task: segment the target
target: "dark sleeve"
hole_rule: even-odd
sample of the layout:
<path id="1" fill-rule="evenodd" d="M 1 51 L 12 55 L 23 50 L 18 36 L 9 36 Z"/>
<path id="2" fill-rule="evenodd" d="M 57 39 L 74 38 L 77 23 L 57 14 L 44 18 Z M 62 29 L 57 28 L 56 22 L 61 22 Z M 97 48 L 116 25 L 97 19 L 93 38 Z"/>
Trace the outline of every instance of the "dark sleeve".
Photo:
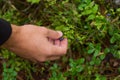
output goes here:
<path id="1" fill-rule="evenodd" d="M 0 45 L 1 45 L 6 41 L 8 40 L 12 32 L 11 24 L 8 22 L 2 19 L 0 19 Z"/>

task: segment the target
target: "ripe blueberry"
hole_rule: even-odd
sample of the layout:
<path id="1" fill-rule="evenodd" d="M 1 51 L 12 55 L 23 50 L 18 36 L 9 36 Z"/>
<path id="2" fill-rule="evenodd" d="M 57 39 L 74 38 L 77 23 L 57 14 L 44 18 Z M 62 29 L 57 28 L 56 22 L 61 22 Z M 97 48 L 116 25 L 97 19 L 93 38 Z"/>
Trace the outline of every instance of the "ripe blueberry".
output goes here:
<path id="1" fill-rule="evenodd" d="M 64 40 L 64 37 L 63 36 L 58 39 L 59 40 L 61 41 Z"/>

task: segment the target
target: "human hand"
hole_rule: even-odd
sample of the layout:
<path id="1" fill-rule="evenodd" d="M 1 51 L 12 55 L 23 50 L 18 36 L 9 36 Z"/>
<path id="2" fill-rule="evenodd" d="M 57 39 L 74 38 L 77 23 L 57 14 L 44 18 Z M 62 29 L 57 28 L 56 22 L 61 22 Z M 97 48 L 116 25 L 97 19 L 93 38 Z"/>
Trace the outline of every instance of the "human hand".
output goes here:
<path id="1" fill-rule="evenodd" d="M 55 31 L 50 29 L 48 29 L 44 27 L 40 27 L 33 25 L 24 25 L 20 27 L 16 26 L 17 25 L 12 25 L 12 34 L 8 41 L 5 41 L 7 42 L 3 44 L 3 48 L 4 47 L 8 49 L 18 55 L 22 57 L 30 60 L 35 61 L 43 62 L 43 61 L 59 59 L 62 55 L 66 54 L 67 50 L 67 39 L 61 40 L 63 41 L 58 40 L 62 35 L 62 33 L 60 32 Z"/>

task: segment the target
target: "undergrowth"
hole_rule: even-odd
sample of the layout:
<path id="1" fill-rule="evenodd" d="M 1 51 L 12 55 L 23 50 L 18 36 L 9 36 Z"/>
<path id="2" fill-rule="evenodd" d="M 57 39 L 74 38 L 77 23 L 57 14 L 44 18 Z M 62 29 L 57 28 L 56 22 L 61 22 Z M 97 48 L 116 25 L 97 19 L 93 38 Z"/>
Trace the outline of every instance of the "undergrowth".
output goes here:
<path id="1" fill-rule="evenodd" d="M 9 21 L 14 24 L 21 25 L 28 23 L 38 25 L 42 25 L 52 29 L 59 30 L 60 30 L 64 33 L 64 37 L 67 37 L 69 42 L 69 48 L 67 54 L 57 61 L 41 63 L 40 67 L 36 64 L 20 58 L 14 54 L 6 50 L 1 50 L 1 55 L 3 63 L 3 80 L 14 80 L 18 79 L 19 74 L 18 73 L 25 70 L 25 76 L 26 76 L 25 80 L 36 80 L 33 76 L 33 72 L 40 75 L 45 75 L 40 77 L 43 78 L 50 80 L 109 80 L 118 80 L 120 77 L 120 59 L 119 61 L 120 55 L 120 27 L 119 29 L 120 23 L 119 17 L 120 15 L 120 8 L 117 6 L 112 6 L 116 4 L 115 3 L 109 2 L 102 0 L 64 0 L 29 0 L 25 1 L 7 0 L 1 0 L 0 6 L 1 10 L 0 14 L 0 18 L 3 18 Z M 48 73 L 50 74 L 46 74 L 46 70 Z M 43 77 L 46 76 L 48 77 Z"/>

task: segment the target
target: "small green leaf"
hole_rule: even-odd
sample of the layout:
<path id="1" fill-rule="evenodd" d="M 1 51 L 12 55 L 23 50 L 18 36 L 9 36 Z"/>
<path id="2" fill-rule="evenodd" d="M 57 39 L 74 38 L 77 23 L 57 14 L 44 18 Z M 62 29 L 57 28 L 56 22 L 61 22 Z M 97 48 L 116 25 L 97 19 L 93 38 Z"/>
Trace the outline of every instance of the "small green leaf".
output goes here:
<path id="1" fill-rule="evenodd" d="M 88 52 L 88 54 L 92 54 L 95 50 L 94 47 L 93 49 L 89 49 Z"/>
<path id="2" fill-rule="evenodd" d="M 35 3 L 39 3 L 41 1 L 39 0 L 27 0 L 27 2 L 31 2 L 33 5 Z"/>
<path id="3" fill-rule="evenodd" d="M 94 5 L 95 4 L 94 1 L 90 2 L 85 8 L 86 9 L 92 8 Z"/>
<path id="4" fill-rule="evenodd" d="M 92 48 L 94 48 L 94 44 L 93 43 L 89 43 L 89 47 Z"/>
<path id="5" fill-rule="evenodd" d="M 85 10 L 83 13 L 82 11 L 82 15 L 88 15 L 92 13 L 92 10 L 88 9 L 89 10 Z"/>
<path id="6" fill-rule="evenodd" d="M 66 31 L 70 30 L 70 28 L 63 25 L 59 25 L 61 26 L 56 26 L 56 30 L 59 30 Z"/>
<path id="7" fill-rule="evenodd" d="M 85 60 L 84 58 L 81 58 L 79 61 L 80 64 L 83 64 Z"/>
<path id="8" fill-rule="evenodd" d="M 90 14 L 86 20 L 87 21 L 95 19 L 95 16 L 97 15 L 92 14 L 91 15 Z"/>
<path id="9" fill-rule="evenodd" d="M 102 60 L 106 57 L 105 56 L 103 53 L 100 57 L 101 61 Z"/>
<path id="10" fill-rule="evenodd" d="M 77 69 L 77 72 L 80 72 L 84 70 L 84 68 L 85 67 L 81 66 Z"/>
<path id="11" fill-rule="evenodd" d="M 83 10 L 86 5 L 87 4 L 82 4 L 78 6 L 78 10 Z"/>
<path id="12" fill-rule="evenodd" d="M 99 58 L 97 58 L 94 60 L 96 65 L 100 65 L 101 61 Z"/>
<path id="13" fill-rule="evenodd" d="M 115 43 L 116 39 L 113 35 L 111 39 L 110 40 L 111 45 L 112 44 Z"/>
<path id="14" fill-rule="evenodd" d="M 110 51 L 110 49 L 109 48 L 105 48 L 104 51 L 104 53 L 109 53 Z"/>
<path id="15" fill-rule="evenodd" d="M 98 5 L 95 5 L 92 9 L 92 10 L 94 14 L 98 12 Z"/>
<path id="16" fill-rule="evenodd" d="M 120 12 L 120 8 L 119 9 L 118 7 L 117 12 Z"/>
<path id="17" fill-rule="evenodd" d="M 95 64 L 94 61 L 90 61 L 90 65 L 94 65 Z"/>
<path id="18" fill-rule="evenodd" d="M 97 49 L 100 53 L 101 48 L 101 44 L 99 42 L 96 46 L 96 51 Z"/>
<path id="19" fill-rule="evenodd" d="M 95 50 L 94 57 L 96 57 L 99 53 L 100 51 L 99 50 Z"/>

